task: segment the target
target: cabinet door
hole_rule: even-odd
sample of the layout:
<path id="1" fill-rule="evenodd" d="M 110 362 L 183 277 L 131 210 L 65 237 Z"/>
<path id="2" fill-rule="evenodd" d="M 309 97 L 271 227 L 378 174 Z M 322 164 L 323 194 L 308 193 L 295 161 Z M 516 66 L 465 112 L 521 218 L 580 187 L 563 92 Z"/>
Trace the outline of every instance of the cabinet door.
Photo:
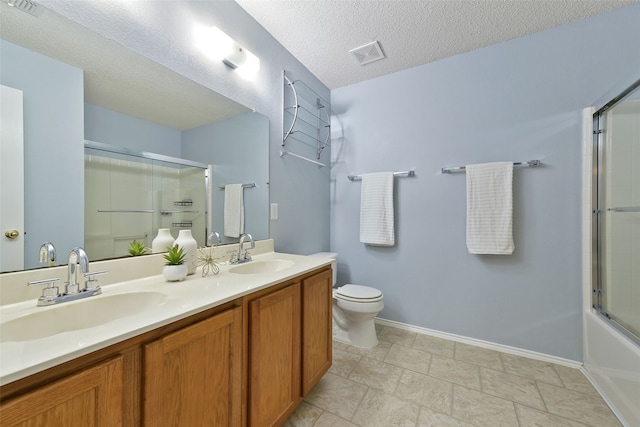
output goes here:
<path id="1" fill-rule="evenodd" d="M 2 404 L 0 412 L 0 425 L 4 426 L 41 427 L 39 426 L 58 427 L 80 426 L 84 427 L 99 426 L 122 426 L 123 393 L 123 366 L 122 357 L 118 357 L 88 369 L 72 375 Z"/>
<path id="2" fill-rule="evenodd" d="M 235 308 L 175 332 L 144 346 L 144 365 L 143 392 L 144 403 L 143 424 L 150 427 L 169 426 L 239 426 L 241 422 L 242 392 L 242 308 Z"/>
<path id="3" fill-rule="evenodd" d="M 249 425 L 253 427 L 279 426 L 295 408 L 300 401 L 300 283 L 285 288 L 255 299 L 249 302 L 249 374 L 248 415 Z"/>
<path id="4" fill-rule="evenodd" d="M 329 369 L 332 362 L 332 277 L 331 270 L 327 270 L 302 281 L 302 395 L 305 396 Z"/>

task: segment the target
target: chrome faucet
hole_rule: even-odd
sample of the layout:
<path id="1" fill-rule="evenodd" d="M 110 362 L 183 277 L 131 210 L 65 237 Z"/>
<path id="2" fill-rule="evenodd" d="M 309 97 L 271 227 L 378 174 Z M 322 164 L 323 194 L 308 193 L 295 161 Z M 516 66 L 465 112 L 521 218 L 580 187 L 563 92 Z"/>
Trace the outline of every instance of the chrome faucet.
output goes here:
<path id="1" fill-rule="evenodd" d="M 212 241 L 215 236 L 217 242 L 215 245 L 215 246 L 219 246 L 221 244 L 221 240 L 220 235 L 218 232 L 212 232 L 208 234 L 206 245 L 208 246 L 212 246 L 213 244 L 214 243 Z"/>
<path id="2" fill-rule="evenodd" d="M 84 274 L 88 273 L 89 267 L 89 262 L 88 257 L 84 249 L 80 247 L 75 247 L 70 251 L 68 259 L 68 279 L 65 290 L 65 294 L 76 294 L 81 291 L 79 283 L 77 281 L 77 266 L 79 265 L 82 272 Z"/>
<path id="3" fill-rule="evenodd" d="M 75 247 L 70 251 L 68 259 L 68 280 L 66 284 L 64 293 L 59 293 L 59 288 L 53 284 L 60 279 L 48 279 L 28 282 L 28 286 L 41 285 L 47 285 L 37 303 L 38 306 L 43 306 L 52 305 L 84 298 L 101 294 L 101 288 L 97 284 L 96 276 L 109 272 L 107 270 L 89 273 L 89 260 L 85 250 L 79 247 Z M 78 282 L 78 265 L 86 280 L 82 289 Z"/>
<path id="4" fill-rule="evenodd" d="M 232 256 L 230 263 L 232 264 L 236 264 L 248 262 L 252 260 L 251 256 L 248 251 L 250 249 L 255 249 L 255 242 L 251 234 L 246 233 L 241 235 L 239 242 L 238 251 L 236 257 Z M 248 238 L 252 246 L 249 249 L 245 250 L 243 245 Z"/>
<path id="5" fill-rule="evenodd" d="M 49 267 L 56 266 L 56 251 L 54 245 L 50 242 L 46 242 L 41 245 L 39 253 L 39 259 L 40 263 L 47 263 Z"/>

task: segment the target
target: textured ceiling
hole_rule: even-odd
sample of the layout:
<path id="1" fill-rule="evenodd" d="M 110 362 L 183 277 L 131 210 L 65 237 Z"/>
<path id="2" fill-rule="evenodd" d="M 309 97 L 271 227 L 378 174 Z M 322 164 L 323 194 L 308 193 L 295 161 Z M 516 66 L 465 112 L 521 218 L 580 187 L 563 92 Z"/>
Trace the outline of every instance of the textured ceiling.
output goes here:
<path id="1" fill-rule="evenodd" d="M 250 111 L 250 109 L 186 78 L 50 10 L 41 7 L 41 14 L 37 17 L 8 6 L 5 2 L 0 1 L 0 38 L 84 70 L 85 88 L 85 102 L 175 129 L 185 130 L 222 120 Z M 110 22 L 114 25 L 121 21 L 118 17 L 102 15 L 102 23 L 106 25 Z"/>
<path id="2" fill-rule="evenodd" d="M 257 21 L 329 88 L 333 89 L 449 57 L 584 18 L 633 3 L 638 0 L 382 0 L 317 0 L 311 1 L 289 0 L 235 0 Z M 352 57 L 348 51 L 375 40 L 379 41 L 386 58 L 363 66 Z"/>

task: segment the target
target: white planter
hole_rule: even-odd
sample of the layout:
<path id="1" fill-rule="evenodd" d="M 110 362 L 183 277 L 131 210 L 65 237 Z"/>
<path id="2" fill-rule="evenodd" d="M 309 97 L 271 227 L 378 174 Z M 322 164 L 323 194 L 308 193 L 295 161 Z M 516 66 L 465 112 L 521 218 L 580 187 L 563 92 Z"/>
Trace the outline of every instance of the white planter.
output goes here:
<path id="1" fill-rule="evenodd" d="M 174 239 L 170 232 L 170 229 L 166 228 L 162 228 L 158 230 L 157 236 L 153 239 L 152 244 L 152 253 L 158 253 L 167 252 L 167 248 L 173 246 Z"/>
<path id="2" fill-rule="evenodd" d="M 178 238 L 175 240 L 174 245 L 178 245 L 180 247 L 184 249 L 185 255 L 184 263 L 188 268 L 188 274 L 190 275 L 195 273 L 197 266 L 197 258 L 198 254 L 197 245 L 197 241 L 192 237 L 191 230 L 180 230 Z"/>
<path id="3" fill-rule="evenodd" d="M 188 268 L 186 264 L 179 265 L 166 265 L 163 269 L 163 275 L 167 281 L 171 282 L 174 281 L 181 281 L 185 279 L 188 272 Z"/>

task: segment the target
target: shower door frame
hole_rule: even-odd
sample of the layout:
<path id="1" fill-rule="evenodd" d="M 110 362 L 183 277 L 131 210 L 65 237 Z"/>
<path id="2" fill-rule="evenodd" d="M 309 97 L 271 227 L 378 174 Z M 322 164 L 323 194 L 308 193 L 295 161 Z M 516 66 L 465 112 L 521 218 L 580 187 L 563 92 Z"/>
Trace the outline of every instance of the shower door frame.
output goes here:
<path id="1" fill-rule="evenodd" d="M 605 173 L 604 156 L 605 128 L 603 130 L 603 115 L 633 91 L 640 87 L 640 79 L 637 75 L 633 80 L 626 80 L 634 82 L 619 90 L 614 89 L 613 95 L 605 95 L 604 101 L 596 104 L 596 110 L 593 116 L 593 142 L 592 197 L 592 307 L 607 323 L 634 342 L 640 346 L 640 337 L 636 335 L 614 320 L 604 309 L 606 305 L 606 294 L 603 290 L 603 279 L 602 275 L 603 259 L 602 248 L 604 212 L 605 208 L 603 200 L 603 186 L 601 176 Z"/>

